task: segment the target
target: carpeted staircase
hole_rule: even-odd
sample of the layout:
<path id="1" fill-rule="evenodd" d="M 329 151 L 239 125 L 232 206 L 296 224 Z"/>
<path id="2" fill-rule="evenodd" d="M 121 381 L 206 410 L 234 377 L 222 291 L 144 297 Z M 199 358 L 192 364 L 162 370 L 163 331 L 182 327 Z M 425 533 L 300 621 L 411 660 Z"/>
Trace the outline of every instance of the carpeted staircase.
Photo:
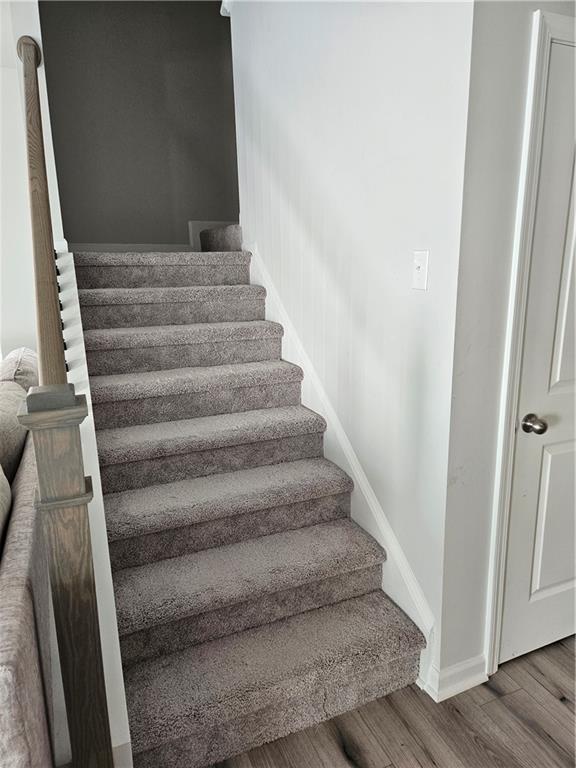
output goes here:
<path id="1" fill-rule="evenodd" d="M 324 419 L 300 404 L 301 369 L 281 359 L 282 327 L 265 319 L 265 290 L 249 283 L 250 253 L 184 253 L 77 253 L 75 257 L 98 443 L 134 758 L 136 768 L 200 768 L 335 715 L 415 681 L 424 640 L 417 628 L 380 590 L 383 549 L 349 518 L 352 482 L 344 472 L 323 457 Z"/>

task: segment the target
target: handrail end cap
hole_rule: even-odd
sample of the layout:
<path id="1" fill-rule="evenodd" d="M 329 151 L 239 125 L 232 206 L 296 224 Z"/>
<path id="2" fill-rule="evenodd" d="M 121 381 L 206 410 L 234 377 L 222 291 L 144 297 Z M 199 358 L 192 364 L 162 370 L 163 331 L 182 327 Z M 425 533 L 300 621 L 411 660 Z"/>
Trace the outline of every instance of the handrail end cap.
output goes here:
<path id="1" fill-rule="evenodd" d="M 24 46 L 31 45 L 34 49 L 35 53 L 36 65 L 38 67 L 42 60 L 42 56 L 40 47 L 36 41 L 32 37 L 28 36 L 21 36 L 17 42 L 17 54 L 21 61 L 23 61 L 23 50 Z"/>

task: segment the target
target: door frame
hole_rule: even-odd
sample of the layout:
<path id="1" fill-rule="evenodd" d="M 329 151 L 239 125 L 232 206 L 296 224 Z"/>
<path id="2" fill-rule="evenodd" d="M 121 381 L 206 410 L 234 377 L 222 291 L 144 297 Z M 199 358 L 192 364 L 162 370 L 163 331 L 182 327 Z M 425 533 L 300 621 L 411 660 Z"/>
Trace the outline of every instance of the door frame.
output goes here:
<path id="1" fill-rule="evenodd" d="M 502 628 L 509 528 L 512 496 L 512 478 L 518 421 L 518 408 L 528 291 L 540 166 L 551 47 L 553 42 L 574 45 L 575 18 L 536 10 L 533 17 L 523 137 L 516 210 L 503 368 L 497 434 L 497 445 L 487 595 L 486 621 L 484 642 L 487 674 L 493 674 L 498 668 Z"/>

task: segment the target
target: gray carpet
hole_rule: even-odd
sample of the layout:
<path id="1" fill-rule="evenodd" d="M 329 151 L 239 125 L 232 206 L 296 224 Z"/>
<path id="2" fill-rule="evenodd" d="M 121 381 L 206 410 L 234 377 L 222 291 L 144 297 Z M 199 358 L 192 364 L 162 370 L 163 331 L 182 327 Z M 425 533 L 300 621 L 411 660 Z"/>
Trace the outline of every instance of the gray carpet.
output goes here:
<path id="1" fill-rule="evenodd" d="M 249 284 L 250 254 L 245 252 L 177 253 L 75 253 L 100 461 L 135 767 L 200 768 L 347 710 L 415 681 L 424 640 L 415 625 L 380 591 L 383 549 L 350 519 L 351 478 L 323 457 L 324 419 L 300 404 L 302 369 L 281 359 L 282 326 L 264 320 L 265 289 Z"/>

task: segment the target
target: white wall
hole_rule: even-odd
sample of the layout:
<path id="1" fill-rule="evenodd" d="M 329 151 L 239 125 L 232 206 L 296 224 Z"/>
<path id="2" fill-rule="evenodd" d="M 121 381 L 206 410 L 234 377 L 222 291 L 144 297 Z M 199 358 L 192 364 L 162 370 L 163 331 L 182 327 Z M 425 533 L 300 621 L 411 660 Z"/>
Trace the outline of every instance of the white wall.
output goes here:
<path id="1" fill-rule="evenodd" d="M 15 38 L 12 27 L 12 3 L 0 2 L 0 358 L 14 348 L 23 345 L 32 348 L 36 347 L 36 321 L 33 280 L 32 243 L 28 195 L 26 153 L 24 131 L 24 121 L 19 79 L 20 70 L 15 48 Z"/>
<path id="2" fill-rule="evenodd" d="M 441 668 L 448 668 L 483 654 L 488 575 L 489 550 L 496 456 L 496 440 L 513 241 L 528 70 L 532 16 L 537 9 L 574 16 L 573 2 L 480 2 L 475 4 L 474 17 L 469 115 L 454 364 L 453 395 L 445 544 L 444 599 Z"/>
<path id="3" fill-rule="evenodd" d="M 21 63 L 16 54 L 16 43 L 20 36 L 29 35 L 41 44 L 41 34 L 38 3 L 25 0 L 13 2 L 0 1 L 0 132 L 0 356 L 19 346 L 24 345 L 34 349 L 36 345 L 36 322 L 33 273 L 32 240 L 28 194 L 27 168 L 24 126 L 24 104 Z M 48 183 L 52 212 L 52 223 L 55 242 L 62 246 L 64 239 L 48 109 L 44 66 L 43 61 L 38 71 Z"/>
<path id="4" fill-rule="evenodd" d="M 241 216 L 246 246 L 256 248 L 313 369 L 326 395 L 376 496 L 371 512 L 385 516 L 432 610 L 438 633 L 442 607 L 442 578 L 452 369 L 472 24 L 472 3 L 236 3 L 231 4 Z M 429 291 L 411 291 L 413 249 L 430 249 Z M 384 587 L 410 611 L 411 607 L 389 575 L 394 567 L 393 557 L 384 574 Z M 375 522 L 359 515 L 369 528 Z"/>

